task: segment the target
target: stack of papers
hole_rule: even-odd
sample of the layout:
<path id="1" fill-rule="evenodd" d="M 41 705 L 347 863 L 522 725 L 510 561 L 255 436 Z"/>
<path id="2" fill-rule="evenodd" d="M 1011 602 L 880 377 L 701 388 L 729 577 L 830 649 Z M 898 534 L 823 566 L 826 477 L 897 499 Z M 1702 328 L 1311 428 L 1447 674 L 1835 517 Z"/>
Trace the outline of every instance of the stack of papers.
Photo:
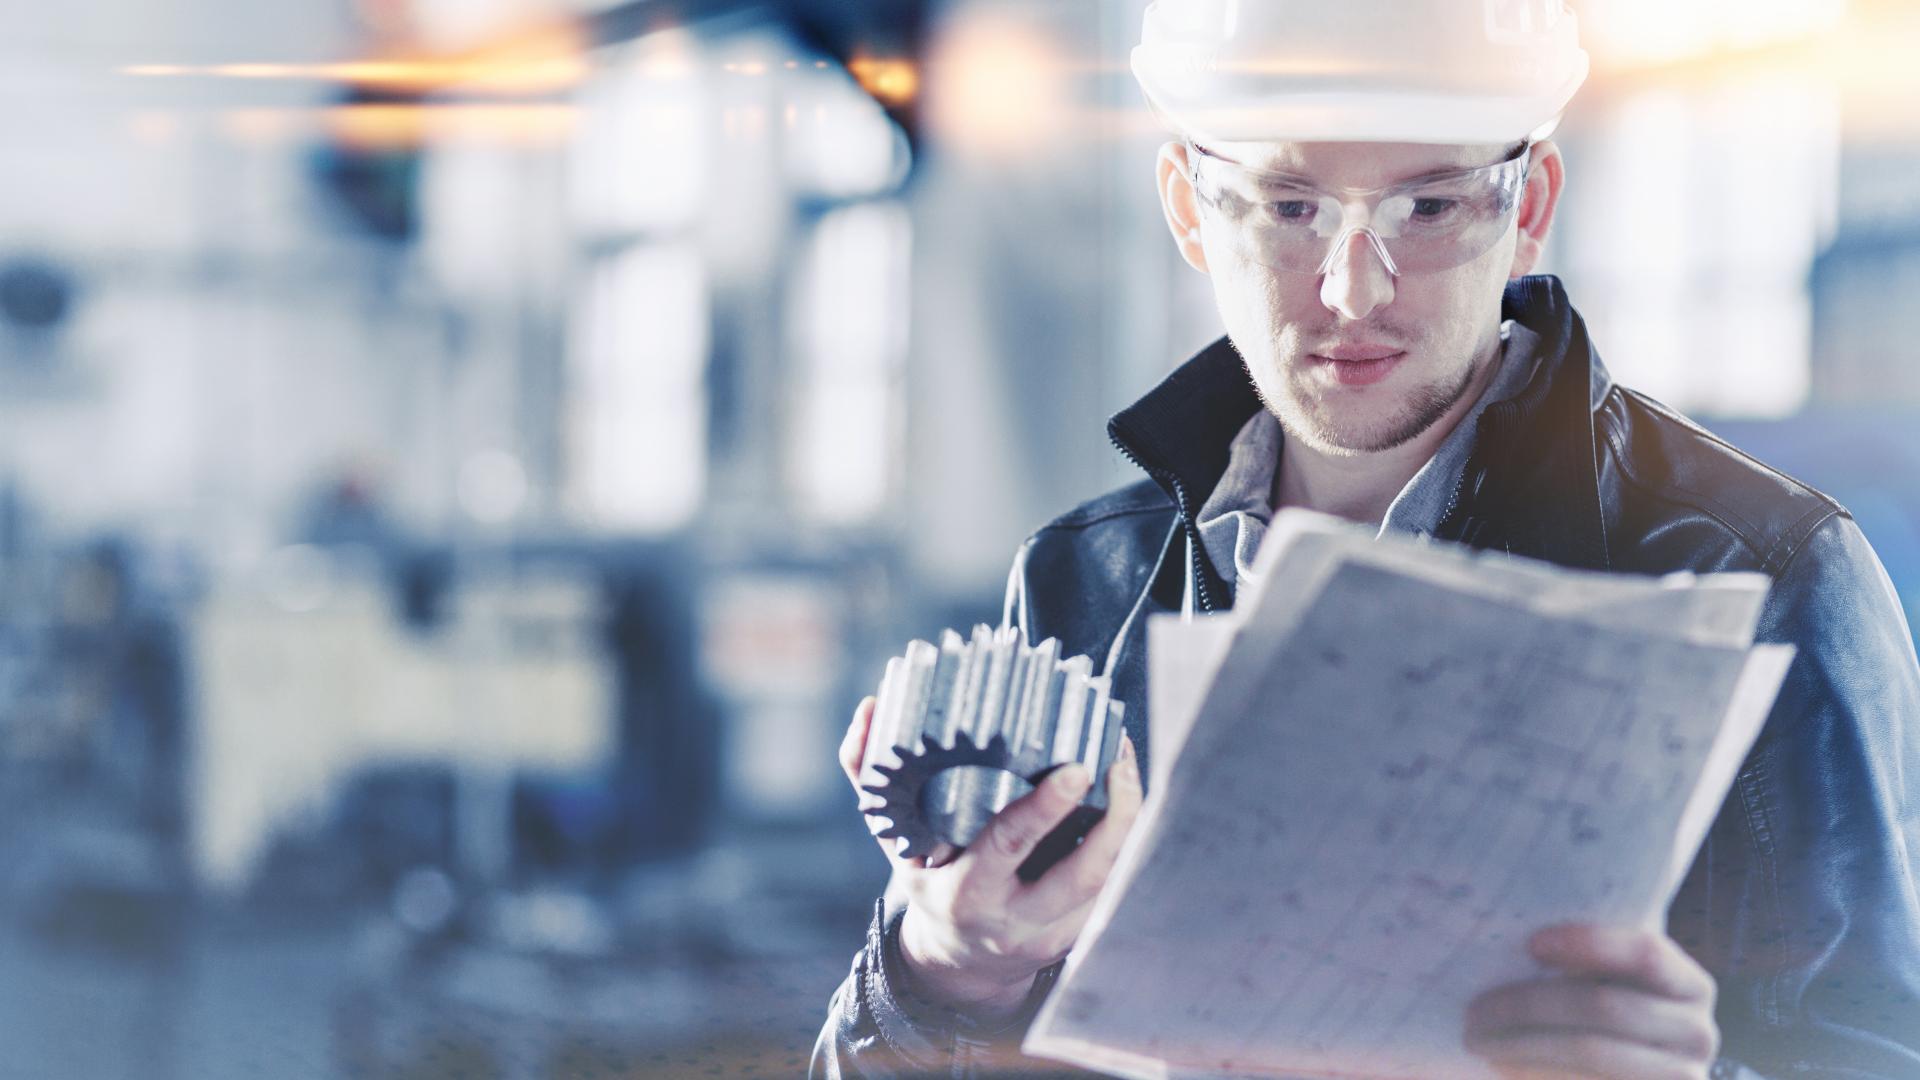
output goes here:
<path id="1" fill-rule="evenodd" d="M 1792 648 L 1751 643 L 1768 582 L 1758 573 L 1652 578 L 1580 572 L 1408 538 L 1381 538 L 1330 518 L 1288 509 L 1277 516 L 1234 614 L 1186 620 L 1164 615 L 1149 625 L 1150 795 L 1058 985 L 1030 1031 L 1024 1050 L 1125 1077 L 1298 1076 L 1484 1078 L 1494 1073 L 1461 1045 L 1467 1002 L 1492 986 L 1542 975 L 1523 944 L 1541 926 L 1576 921 L 1657 928 L 1765 718 L 1792 657 Z"/>

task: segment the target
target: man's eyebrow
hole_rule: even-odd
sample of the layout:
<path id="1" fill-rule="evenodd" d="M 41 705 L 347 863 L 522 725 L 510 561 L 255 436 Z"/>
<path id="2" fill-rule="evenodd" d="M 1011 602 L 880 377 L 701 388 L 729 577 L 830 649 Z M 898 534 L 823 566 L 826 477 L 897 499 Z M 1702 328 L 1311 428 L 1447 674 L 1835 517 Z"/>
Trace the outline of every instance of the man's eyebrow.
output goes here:
<path id="1" fill-rule="evenodd" d="M 1461 165 L 1439 168 L 1407 176 L 1394 182 L 1395 185 L 1463 172 L 1472 171 L 1506 163 L 1515 159 L 1526 149 L 1527 144 L 1524 140 L 1510 144 L 1503 148 L 1497 160 L 1476 165 Z"/>
<path id="2" fill-rule="evenodd" d="M 1320 180 L 1307 174 L 1284 169 L 1263 167 L 1252 170 L 1263 180 L 1316 189 L 1327 186 Z M 1438 167 L 1403 176 L 1380 185 L 1382 189 L 1391 188 L 1486 167 L 1485 165 L 1453 165 Z"/>
<path id="3" fill-rule="evenodd" d="M 1406 176 L 1393 182 L 1395 186 L 1402 184 L 1440 177 L 1471 170 L 1485 166 L 1461 165 L 1455 165 L 1427 170 Z"/>
<path id="4" fill-rule="evenodd" d="M 1518 157 L 1529 145 L 1525 139 L 1505 146 L 1496 159 L 1478 164 L 1463 164 L 1443 165 L 1406 175 L 1381 185 L 1382 188 L 1396 187 L 1429 179 L 1482 169 L 1506 163 Z M 1299 186 L 1315 188 L 1323 186 L 1322 181 L 1308 174 L 1274 163 L 1261 162 L 1256 164 L 1202 149 L 1201 152 L 1251 172 L 1263 180 L 1280 181 Z"/>

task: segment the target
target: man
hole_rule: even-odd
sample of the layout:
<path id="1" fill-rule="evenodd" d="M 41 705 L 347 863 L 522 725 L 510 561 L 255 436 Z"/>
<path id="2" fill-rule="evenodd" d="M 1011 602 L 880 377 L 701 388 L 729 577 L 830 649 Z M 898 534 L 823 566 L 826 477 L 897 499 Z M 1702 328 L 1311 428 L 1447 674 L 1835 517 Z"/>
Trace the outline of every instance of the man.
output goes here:
<path id="1" fill-rule="evenodd" d="M 1110 422 L 1115 444 L 1148 475 L 1041 528 L 1022 549 L 1008 606 L 1031 641 L 1057 635 L 1065 652 L 1104 657 L 1128 709 L 1129 749 L 1112 774 L 1112 808 L 1079 849 L 1031 885 L 1012 871 L 1074 803 L 1090 778 L 1071 766 L 1004 811 L 966 852 L 895 864 L 893 886 L 815 1049 L 816 1076 L 975 1075 L 987 1067 L 1049 1068 L 1017 1057 L 1017 1044 L 1080 927 L 1139 805 L 1144 742 L 1145 613 L 1229 606 L 1274 508 L 1290 505 L 1577 567 L 1639 573 L 1760 570 L 1774 579 L 1758 636 L 1799 648 L 1780 697 L 1670 910 L 1666 933 L 1606 926 L 1543 927 L 1528 943 L 1541 977 L 1485 993 L 1463 1019 L 1463 1041 L 1505 1076 L 1648 1077 L 1920 1077 L 1920 668 L 1889 582 L 1850 516 L 1825 496 L 1762 466 L 1649 399 L 1613 383 L 1557 280 L 1533 276 L 1567 173 L 1548 134 L 1587 70 L 1572 18 L 1557 0 L 1270 0 L 1158 0 L 1133 64 L 1150 101 L 1181 137 L 1161 149 L 1156 173 L 1166 218 L 1183 258 L 1211 278 L 1227 334 Z M 871 702 L 858 709 L 841 754 L 851 778 L 863 750 Z"/>

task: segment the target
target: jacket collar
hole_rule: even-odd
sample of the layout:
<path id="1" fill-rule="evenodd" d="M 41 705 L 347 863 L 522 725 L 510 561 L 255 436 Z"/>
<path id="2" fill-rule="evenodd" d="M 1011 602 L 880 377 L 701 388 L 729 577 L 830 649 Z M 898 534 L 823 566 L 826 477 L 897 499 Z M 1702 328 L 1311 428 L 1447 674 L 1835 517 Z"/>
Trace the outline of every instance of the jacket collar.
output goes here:
<path id="1" fill-rule="evenodd" d="M 1541 340 L 1536 374 L 1516 397 L 1489 406 L 1480 416 L 1477 445 L 1464 473 L 1461 501 L 1442 529 L 1443 536 L 1581 567 L 1607 568 L 1608 556 L 1593 429 L 1594 415 L 1613 385 L 1559 279 L 1541 274 L 1510 282 L 1503 297 L 1502 314 L 1530 328 Z M 1224 336 L 1201 351 L 1131 406 L 1110 418 L 1108 429 L 1113 442 L 1167 493 L 1191 539 L 1195 517 L 1226 469 L 1232 438 L 1261 405 L 1237 351 Z M 1218 595 L 1229 596 L 1230 588 L 1199 552 L 1196 572 Z"/>
<path id="2" fill-rule="evenodd" d="M 1463 500 L 1456 511 L 1455 531 L 1444 535 L 1570 566 L 1603 570 L 1611 567 L 1604 508 L 1600 492 L 1595 417 L 1614 385 L 1589 338 L 1583 318 L 1574 309 L 1557 277 L 1541 275 L 1512 281 L 1503 299 L 1503 315 L 1527 326 L 1541 337 L 1541 365 L 1518 396 L 1489 406 L 1481 415 L 1475 450 L 1462 478 L 1478 497 Z M 1489 525 L 1483 538 L 1464 532 L 1475 514 Z"/>

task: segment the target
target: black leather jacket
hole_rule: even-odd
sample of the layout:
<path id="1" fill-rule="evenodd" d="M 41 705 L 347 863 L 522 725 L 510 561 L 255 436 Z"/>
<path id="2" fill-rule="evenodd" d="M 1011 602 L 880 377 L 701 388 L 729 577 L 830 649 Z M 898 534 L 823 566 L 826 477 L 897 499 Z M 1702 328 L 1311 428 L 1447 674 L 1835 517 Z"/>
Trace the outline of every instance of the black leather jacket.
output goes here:
<path id="1" fill-rule="evenodd" d="M 1799 649 L 1778 701 L 1669 911 L 1668 932 L 1717 978 L 1725 1076 L 1920 1078 L 1920 672 L 1906 623 L 1884 570 L 1847 512 L 1824 495 L 1763 466 L 1654 401 L 1612 383 L 1557 279 L 1531 276 L 1509 286 L 1504 313 L 1540 335 L 1540 368 L 1518 397 L 1488 407 L 1440 537 L 1580 567 L 1637 572 L 1759 570 L 1775 579 L 1758 635 Z M 1149 477 L 1077 508 L 1041 529 L 1022 547 L 1008 606 L 1032 640 L 1059 636 L 1065 653 L 1104 657 L 1119 638 L 1113 670 L 1132 739 L 1146 759 L 1144 615 L 1179 608 L 1190 571 L 1200 608 L 1230 607 L 1233 587 L 1209 564 L 1192 520 L 1226 466 L 1230 439 L 1260 405 L 1235 352 L 1220 340 L 1109 422 L 1114 443 Z M 838 994 L 813 1056 L 814 1076 L 985 1075 L 994 1060 L 1028 1076 L 1055 1067 L 1016 1058 L 1017 1042 L 1053 975 L 1044 972 L 1025 1012 L 993 1030 L 916 1000 L 899 975 L 893 920 L 877 907 L 873 929 Z"/>

